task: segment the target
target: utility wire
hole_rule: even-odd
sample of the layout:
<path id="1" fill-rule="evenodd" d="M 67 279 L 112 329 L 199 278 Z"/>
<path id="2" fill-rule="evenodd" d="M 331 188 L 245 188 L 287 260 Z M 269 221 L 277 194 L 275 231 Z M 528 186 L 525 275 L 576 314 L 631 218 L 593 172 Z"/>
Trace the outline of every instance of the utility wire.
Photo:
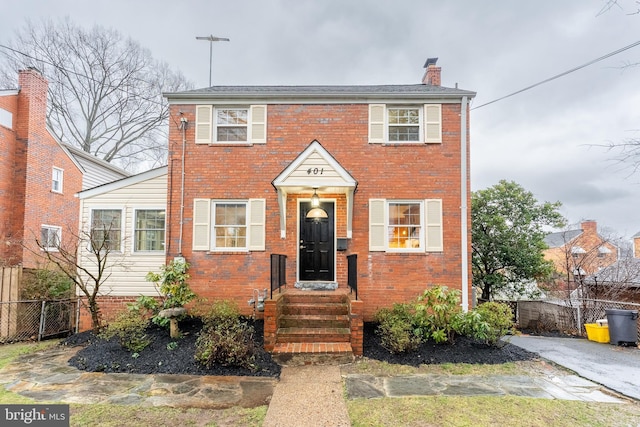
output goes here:
<path id="1" fill-rule="evenodd" d="M 629 45 L 617 50 L 590 61 L 584 64 L 566 71 L 554 76 L 529 86 L 512 93 L 472 108 L 470 109 L 473 110 L 486 106 L 521 93 L 554 80 L 574 72 L 598 62 L 620 53 L 639 45 L 640 45 L 640 40 Z"/>
<path id="2" fill-rule="evenodd" d="M 61 66 L 33 56 L 10 47 L 2 44 L 0 44 L 0 48 L 2 48 L 12 52 L 26 57 L 35 61 L 43 63 L 67 73 L 72 74 L 78 77 L 84 78 L 93 82 L 99 85 L 104 85 L 104 82 L 98 80 L 92 77 Z M 165 107 L 165 104 L 154 99 L 150 98 L 140 95 L 137 97 L 146 101 L 160 106 Z M 128 94 L 126 90 L 121 88 L 115 87 L 115 89 Z M 8 56 L 10 54 L 4 53 Z"/>

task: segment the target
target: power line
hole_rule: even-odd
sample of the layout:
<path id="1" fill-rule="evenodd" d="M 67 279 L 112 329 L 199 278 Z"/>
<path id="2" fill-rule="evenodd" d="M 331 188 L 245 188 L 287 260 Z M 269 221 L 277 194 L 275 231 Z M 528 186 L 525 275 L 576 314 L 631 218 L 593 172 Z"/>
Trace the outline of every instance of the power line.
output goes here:
<path id="1" fill-rule="evenodd" d="M 640 40 L 629 45 L 615 51 L 611 52 L 577 67 L 571 69 L 549 78 L 524 88 L 512 93 L 472 108 L 470 109 L 473 110 L 486 106 L 521 93 L 554 80 L 574 72 L 598 62 L 625 51 L 634 47 L 640 45 Z"/>

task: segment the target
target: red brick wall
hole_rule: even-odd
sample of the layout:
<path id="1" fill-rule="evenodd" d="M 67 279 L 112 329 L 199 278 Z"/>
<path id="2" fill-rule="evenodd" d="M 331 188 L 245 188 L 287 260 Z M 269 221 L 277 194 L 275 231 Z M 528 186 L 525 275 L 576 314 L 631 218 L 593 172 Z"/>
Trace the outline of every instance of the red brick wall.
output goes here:
<path id="1" fill-rule="evenodd" d="M 10 112 L 13 116 L 13 128 L 0 126 L 0 264 L 13 265 L 21 262 L 21 249 L 17 243 L 21 238 L 22 234 L 21 217 L 21 211 L 16 205 L 16 195 L 23 193 L 24 181 L 19 179 L 20 171 L 24 172 L 24 162 L 17 162 L 23 157 L 17 157 L 20 153 L 15 131 L 16 116 L 18 108 L 18 95 L 0 96 L 0 108 Z"/>
<path id="2" fill-rule="evenodd" d="M 35 268 L 42 264 L 34 239 L 40 237 L 40 229 L 43 224 L 62 227 L 62 238 L 66 241 L 78 233 L 79 200 L 73 195 L 82 189 L 82 173 L 46 129 L 46 118 L 48 82 L 41 74 L 34 70 L 20 71 L 19 82 L 20 89 L 15 101 L 7 106 L 13 107 L 15 129 L 11 131 L 1 130 L 3 162 L 9 166 L 0 173 L 0 228 L 4 223 L 8 225 L 0 229 L 5 241 L 9 235 L 14 240 L 22 240 L 27 248 L 23 249 L 17 244 L 10 245 L 6 252 L 1 254 L 10 258 L 12 263 L 21 263 L 28 268 Z M 64 170 L 62 194 L 51 192 L 53 166 Z"/>
<path id="3" fill-rule="evenodd" d="M 296 276 L 297 230 L 297 197 L 309 197 L 310 193 L 289 196 L 287 202 L 287 234 L 285 240 L 280 238 L 280 214 L 275 190 L 271 183 L 313 140 L 317 140 L 359 182 L 354 200 L 353 237 L 348 244 L 348 251 L 337 253 L 337 277 L 340 287 L 346 287 L 346 254 L 358 253 L 359 297 L 364 302 L 363 315 L 368 321 L 379 308 L 413 299 L 426 287 L 444 285 L 457 289 L 461 288 L 460 104 L 443 104 L 443 144 L 395 145 L 368 144 L 368 104 L 349 104 L 344 105 L 268 105 L 268 144 L 250 146 L 198 145 L 194 143 L 195 106 L 191 105 L 172 105 L 171 115 L 176 118 L 182 112 L 190 124 L 186 134 L 184 221 L 182 253 L 191 265 L 191 286 L 200 296 L 235 299 L 248 312 L 247 302 L 253 288 L 262 289 L 269 286 L 269 257 L 271 253 L 287 254 L 287 283 L 293 287 Z M 443 199 L 444 233 L 444 253 L 394 254 L 368 251 L 369 198 L 419 199 L 438 198 Z M 193 198 L 263 198 L 267 200 L 266 223 L 266 252 L 216 254 L 191 250 Z M 169 164 L 170 185 L 168 207 L 168 260 L 178 254 L 182 136 L 180 129 L 171 126 L 169 138 L 170 159 Z M 337 198 L 337 237 L 346 235 L 345 200 L 343 195 L 326 196 Z"/>

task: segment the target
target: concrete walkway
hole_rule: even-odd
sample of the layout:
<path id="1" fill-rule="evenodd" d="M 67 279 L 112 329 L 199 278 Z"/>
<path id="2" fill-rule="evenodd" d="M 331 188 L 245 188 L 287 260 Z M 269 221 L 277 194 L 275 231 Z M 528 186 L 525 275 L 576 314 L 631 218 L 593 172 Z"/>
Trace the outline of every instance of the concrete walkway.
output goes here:
<path id="1" fill-rule="evenodd" d="M 640 350 L 636 347 L 624 347 L 590 341 L 586 339 L 531 336 L 509 336 L 506 341 L 532 352 L 539 354 L 541 357 L 573 371 L 582 377 L 604 386 L 611 390 L 640 401 Z"/>

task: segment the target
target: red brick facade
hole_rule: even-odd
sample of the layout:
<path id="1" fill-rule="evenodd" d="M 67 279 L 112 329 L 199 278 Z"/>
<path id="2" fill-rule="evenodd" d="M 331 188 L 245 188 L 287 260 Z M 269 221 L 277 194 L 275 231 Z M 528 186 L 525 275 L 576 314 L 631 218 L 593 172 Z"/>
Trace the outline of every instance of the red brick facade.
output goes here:
<path id="1" fill-rule="evenodd" d="M 0 156 L 0 234 L 2 241 L 0 248 L 0 261 L 10 265 L 20 264 L 29 268 L 39 267 L 41 259 L 31 251 L 38 253 L 34 238 L 40 238 L 41 226 L 46 225 L 61 228 L 63 241 L 77 234 L 79 205 L 78 199 L 73 195 L 82 189 L 82 172 L 46 129 L 47 92 L 48 82 L 38 71 L 31 69 L 19 72 L 19 93 L 0 96 L 0 107 L 13 115 L 13 128 L 0 126 L 1 151 Z M 62 192 L 52 192 L 52 172 L 54 167 L 63 170 Z M 24 248 L 20 242 L 30 249 Z"/>
<path id="2" fill-rule="evenodd" d="M 293 286 L 297 279 L 298 227 L 298 198 L 310 199 L 312 187 L 286 196 L 286 236 L 281 237 L 281 209 L 273 182 L 313 141 L 317 141 L 358 182 L 353 200 L 352 235 L 348 240 L 347 251 L 336 251 L 336 280 L 340 289 L 347 286 L 347 254 L 358 254 L 358 297 L 362 302 L 361 312 L 365 321 L 371 320 L 377 309 L 413 299 L 426 288 L 437 285 L 462 290 L 470 297 L 470 287 L 462 289 L 463 274 L 470 284 L 470 210 L 463 210 L 461 177 L 463 158 L 460 146 L 466 145 L 465 159 L 469 159 L 468 122 L 461 128 L 461 117 L 468 117 L 461 94 L 456 101 L 442 102 L 442 144 L 372 144 L 369 140 L 369 105 L 377 101 L 306 101 L 302 98 L 287 102 L 260 102 L 267 105 L 266 144 L 195 144 L 196 105 L 211 103 L 204 95 L 193 102 L 179 101 L 170 95 L 172 124 L 186 119 L 189 124 L 184 135 L 184 194 L 181 194 L 183 131 L 174 125 L 169 128 L 169 189 L 167 221 L 167 259 L 171 260 L 181 252 L 190 265 L 191 286 L 199 296 L 214 299 L 234 299 L 249 313 L 248 301 L 254 288 L 267 289 L 270 283 L 270 254 L 287 254 L 287 286 Z M 422 199 L 442 199 L 443 251 L 415 253 L 374 252 L 369 250 L 369 200 L 378 198 L 405 200 Z M 265 251 L 222 253 L 192 250 L 194 213 L 193 208 L 195 198 L 216 199 L 266 199 Z M 347 195 L 330 191 L 321 194 L 321 198 L 335 200 L 335 235 L 339 238 L 347 237 Z M 466 206 L 470 207 L 469 164 L 466 160 Z M 462 247 L 462 212 L 466 214 L 466 247 Z M 180 224 L 182 197 L 184 197 L 183 229 Z M 419 102 L 423 104 L 429 98 L 426 94 Z M 224 105 L 236 105 L 228 99 Z"/>

